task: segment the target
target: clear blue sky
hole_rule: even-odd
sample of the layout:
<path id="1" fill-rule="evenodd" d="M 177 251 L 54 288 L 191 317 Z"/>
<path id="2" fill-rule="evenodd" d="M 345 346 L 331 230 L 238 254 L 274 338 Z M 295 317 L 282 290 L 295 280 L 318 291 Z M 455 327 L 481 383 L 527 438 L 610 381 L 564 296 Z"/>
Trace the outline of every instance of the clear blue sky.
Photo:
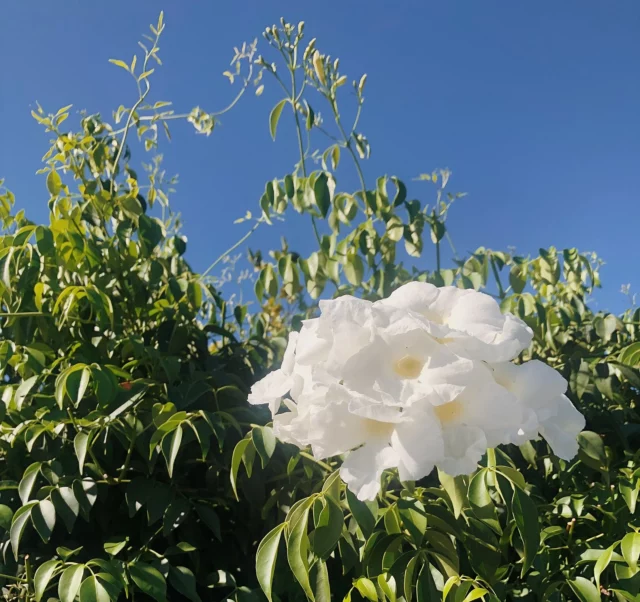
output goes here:
<path id="1" fill-rule="evenodd" d="M 51 111 L 72 102 L 75 108 L 108 114 L 120 104 L 131 104 L 135 92 L 126 74 L 107 62 L 110 57 L 130 59 L 140 35 L 164 8 L 167 27 L 160 47 L 164 65 L 155 75 L 155 98 L 172 100 L 179 111 L 198 105 L 213 111 L 225 105 L 233 91 L 220 73 L 227 68 L 233 46 L 253 38 L 282 15 L 291 21 L 306 20 L 308 37 L 317 37 L 323 50 L 341 58 L 341 69 L 352 77 L 368 72 L 367 102 L 362 127 L 373 145 L 373 154 L 365 169 L 370 182 L 383 173 L 396 174 L 410 184 L 410 195 L 429 201 L 432 193 L 427 185 L 409 180 L 422 172 L 445 166 L 453 170 L 451 189 L 470 193 L 453 212 L 450 227 L 459 250 L 471 250 L 481 245 L 499 249 L 512 245 L 524 254 L 549 245 L 597 251 L 607 262 L 602 272 L 604 287 L 595 297 L 600 308 L 621 311 L 626 304 L 619 285 L 630 282 L 634 291 L 640 291 L 640 194 L 640 2 L 636 0 L 573 0 L 529 2 L 481 0 L 349 0 L 316 2 L 248 0 L 112 0 L 104 3 L 85 0 L 33 1 L 2 2 L 0 46 L 0 173 L 33 220 L 46 220 L 46 196 L 43 178 L 34 174 L 47 147 L 46 137 L 29 115 L 36 100 Z M 175 127 L 173 143 L 164 147 L 167 170 L 181 175 L 173 206 L 182 213 L 189 242 L 188 256 L 196 269 L 202 269 L 244 233 L 245 225 L 231 225 L 235 218 L 256 207 L 265 182 L 289 172 L 295 160 L 295 144 L 284 129 L 275 145 L 268 138 L 267 115 L 277 96 L 269 81 L 264 96 L 245 98 L 210 138 L 194 135 L 188 125 Z M 308 249 L 308 234 L 295 220 L 286 232 L 295 247 Z M 257 231 L 251 246 L 278 246 L 278 230 Z M 356 188 L 350 171 L 343 173 L 339 184 Z"/>

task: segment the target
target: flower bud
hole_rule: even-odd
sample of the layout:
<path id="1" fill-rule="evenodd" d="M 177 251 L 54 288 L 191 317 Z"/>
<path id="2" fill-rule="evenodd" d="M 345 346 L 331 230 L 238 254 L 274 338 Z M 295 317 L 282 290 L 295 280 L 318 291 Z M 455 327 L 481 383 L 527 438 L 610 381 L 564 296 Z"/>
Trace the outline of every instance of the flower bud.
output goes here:
<path id="1" fill-rule="evenodd" d="M 324 85 L 326 85 L 326 76 L 324 66 L 324 61 L 322 55 L 316 50 L 313 57 L 313 64 L 316 75 L 319 81 Z"/>

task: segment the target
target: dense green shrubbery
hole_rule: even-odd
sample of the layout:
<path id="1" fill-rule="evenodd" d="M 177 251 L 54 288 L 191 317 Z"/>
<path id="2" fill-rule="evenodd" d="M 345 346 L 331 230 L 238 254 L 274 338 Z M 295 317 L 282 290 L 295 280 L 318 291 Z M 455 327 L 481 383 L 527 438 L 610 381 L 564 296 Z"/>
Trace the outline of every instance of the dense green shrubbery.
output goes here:
<path id="1" fill-rule="evenodd" d="M 281 65 L 254 58 L 255 44 L 237 51 L 234 64 L 245 88 L 272 74 L 286 93 L 268 119 L 273 137 L 286 109 L 294 116 L 301 156 L 296 171 L 267 183 L 254 228 L 292 209 L 309 217 L 319 249 L 306 258 L 286 247 L 266 255 L 252 253 L 259 310 L 227 303 L 205 275 L 194 274 L 184 258 L 186 244 L 168 204 L 169 185 L 156 154 L 146 169 L 149 182 L 143 186 L 131 162 L 126 137 L 134 131 L 155 154 L 159 127 L 178 117 L 165 103 L 149 104 L 149 73 L 163 24 L 155 26 L 141 67 L 113 61 L 135 76 L 140 98 L 131 109 L 119 108 L 113 126 L 97 116 L 84 116 L 77 130 L 61 129 L 70 109 L 33 115 L 54 137 L 43 168 L 49 194 L 50 224 L 34 226 L 22 213 L 12 214 L 13 195 L 1 188 L 0 297 L 2 395 L 0 511 L 2 579 L 5 599 L 81 601 L 128 599 L 248 600 L 266 596 L 286 600 L 431 600 L 597 600 L 607 598 L 640 600 L 640 523 L 635 515 L 640 483 L 638 392 L 640 385 L 640 313 L 594 314 L 586 303 L 598 280 L 598 260 L 571 250 L 541 249 L 539 257 L 521 257 L 484 248 L 444 269 L 439 246 L 448 239 L 446 216 L 457 195 L 446 193 L 447 171 L 421 176 L 436 186 L 432 208 L 409 198 L 406 186 L 395 178 L 381 177 L 370 187 L 359 164 L 370 152 L 366 137 L 342 121 L 336 93 L 346 81 L 334 60 L 301 43 L 303 26 L 273 26 L 264 34 Z M 266 413 L 245 403 L 250 383 L 278 362 L 287 330 L 314 312 L 314 300 L 324 293 L 378 298 L 410 279 L 495 291 L 505 309 L 521 316 L 535 331 L 535 340 L 525 359 L 540 357 L 569 380 L 571 398 L 589 419 L 578 459 L 569 463 L 554 458 L 544 441 L 491 451 L 471 478 L 434 474 L 418 483 L 399 483 L 395 474 L 386 474 L 378 503 L 359 503 L 337 479 L 338 458 L 326 464 L 274 439 Z M 354 163 L 362 187 L 353 193 L 338 190 L 334 175 L 342 154 Z M 201 132 L 211 133 L 217 116 L 195 108 L 186 118 Z M 435 265 L 400 256 L 422 257 L 426 231 L 435 248 Z M 335 121 L 331 129 L 308 102 L 311 91 Z M 358 117 L 364 100 L 364 77 L 353 85 Z M 330 145 L 324 153 L 307 150 L 326 135 Z M 323 169 L 307 172 L 316 158 Z"/>

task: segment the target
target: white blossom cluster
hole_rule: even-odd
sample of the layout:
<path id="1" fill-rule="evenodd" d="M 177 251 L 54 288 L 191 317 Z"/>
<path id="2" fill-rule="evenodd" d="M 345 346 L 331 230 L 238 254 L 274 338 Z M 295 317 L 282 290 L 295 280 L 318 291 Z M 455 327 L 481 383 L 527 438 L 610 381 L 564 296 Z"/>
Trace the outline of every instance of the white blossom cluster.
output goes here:
<path id="1" fill-rule="evenodd" d="M 347 453 L 341 468 L 341 477 L 360 500 L 373 500 L 379 491 L 382 471 L 397 467 L 401 480 L 417 480 L 429 474 L 435 466 L 452 476 L 472 473 L 488 448 L 507 443 L 521 444 L 542 434 L 557 456 L 569 460 L 578 452 L 576 436 L 584 427 L 584 419 L 564 394 L 568 384 L 554 369 L 537 360 L 518 365 L 510 362 L 531 344 L 532 330 L 512 314 L 502 314 L 494 298 L 475 291 L 411 281 L 385 299 L 374 303 L 349 296 L 320 302 L 321 316 L 305 321 L 299 333 L 291 333 L 281 368 L 271 373 L 253 386 L 248 400 L 253 404 L 268 403 L 273 415 L 273 429 L 279 440 L 310 448 L 318 460 Z"/>

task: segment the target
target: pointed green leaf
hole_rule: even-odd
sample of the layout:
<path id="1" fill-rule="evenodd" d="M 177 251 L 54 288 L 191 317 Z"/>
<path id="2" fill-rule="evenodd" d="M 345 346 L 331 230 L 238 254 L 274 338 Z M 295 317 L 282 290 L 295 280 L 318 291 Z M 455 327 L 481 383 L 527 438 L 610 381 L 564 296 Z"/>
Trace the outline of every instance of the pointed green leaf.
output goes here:
<path id="1" fill-rule="evenodd" d="M 260 543 L 257 550 L 256 559 L 256 574 L 260 585 L 269 602 L 272 602 L 272 585 L 277 557 L 278 550 L 282 532 L 286 523 L 282 523 L 269 532 Z"/>
<path id="2" fill-rule="evenodd" d="M 44 543 L 49 541 L 53 530 L 55 526 L 56 518 L 55 508 L 53 504 L 50 500 L 46 499 L 39 502 L 39 504 L 32 509 L 31 516 L 33 524 Z"/>
<path id="3" fill-rule="evenodd" d="M 119 552 L 123 550 L 129 540 L 129 538 L 125 536 L 118 536 L 116 537 L 111 537 L 106 540 L 103 545 L 104 550 L 108 554 L 112 556 L 116 556 Z"/>
<path id="4" fill-rule="evenodd" d="M 638 567 L 638 559 L 640 556 L 640 533 L 629 533 L 621 540 L 621 549 L 622 555 L 629 566 L 632 570 L 636 571 Z"/>
<path id="5" fill-rule="evenodd" d="M 135 562 L 129 566 L 129 570 L 131 577 L 138 588 L 147 595 L 153 598 L 158 602 L 165 602 L 166 598 L 166 583 L 162 574 L 152 566 L 148 564 L 140 562 Z"/>
<path id="6" fill-rule="evenodd" d="M 23 504 L 25 504 L 29 499 L 34 485 L 42 465 L 40 462 L 35 462 L 28 467 L 24 472 L 23 476 L 18 486 L 18 493 Z"/>
<path id="7" fill-rule="evenodd" d="M 540 530 L 538 520 L 538 513 L 534 502 L 526 493 L 515 486 L 512 503 L 512 509 L 517 528 L 523 541 L 524 547 L 524 555 L 521 575 L 525 574 L 531 566 L 539 548 L 540 542 Z"/>
<path id="8" fill-rule="evenodd" d="M 80 588 L 85 570 L 85 565 L 81 564 L 75 564 L 68 567 L 62 572 L 58 585 L 58 596 L 61 602 L 73 602 Z"/>
<path id="9" fill-rule="evenodd" d="M 201 599 L 197 592 L 195 576 L 191 570 L 183 566 L 176 566 L 169 569 L 169 582 L 177 591 L 188 599 L 193 602 L 201 602 Z"/>
<path id="10" fill-rule="evenodd" d="M 354 584 L 355 587 L 361 595 L 364 598 L 372 602 L 377 602 L 378 600 L 377 591 L 374 584 L 370 579 L 364 577 L 360 577 Z"/>
<path id="11" fill-rule="evenodd" d="M 580 602 L 599 602 L 602 600 L 599 592 L 595 585 L 584 577 L 577 577 L 573 580 L 569 580 L 569 584 Z"/>
<path id="12" fill-rule="evenodd" d="M 257 452 L 261 459 L 262 467 L 266 466 L 274 452 L 276 447 L 276 438 L 271 428 L 267 427 L 254 427 L 251 433 L 252 441 Z"/>
<path id="13" fill-rule="evenodd" d="M 237 490 L 237 481 L 239 468 L 244 454 L 248 445 L 251 443 L 251 440 L 245 438 L 238 442 L 233 452 L 232 457 L 230 476 L 230 480 L 235 497 L 239 501 Z"/>
<path id="14" fill-rule="evenodd" d="M 309 563 L 308 559 L 309 549 L 309 541 L 307 531 L 309 511 L 314 498 L 307 498 L 304 506 L 301 506 L 295 521 L 292 525 L 287 538 L 287 556 L 290 568 L 296 579 L 303 589 L 309 599 L 314 601 L 314 595 L 310 584 L 309 573 Z"/>
<path id="15" fill-rule="evenodd" d="M 328 176 L 324 173 L 320 173 L 316 179 L 313 186 L 313 190 L 316 203 L 323 218 L 324 216 L 325 218 L 331 205 L 331 196 L 328 184 Z"/>
<path id="16" fill-rule="evenodd" d="M 51 170 L 47 176 L 46 181 L 46 185 L 48 190 L 52 196 L 57 196 L 61 192 L 62 188 L 62 181 L 59 175 L 56 170 Z"/>
<path id="17" fill-rule="evenodd" d="M 111 598 L 108 592 L 95 575 L 91 575 L 82 582 L 80 589 L 80 602 L 110 602 Z"/>
<path id="18" fill-rule="evenodd" d="M 608 566 L 611 560 L 615 547 L 617 547 L 617 542 L 604 551 L 599 557 L 594 566 L 594 576 L 597 588 L 600 588 L 600 576 Z"/>
<path id="19" fill-rule="evenodd" d="M 68 532 L 71 533 L 80 510 L 79 504 L 74 494 L 73 490 L 69 487 L 61 487 L 51 492 L 50 497 L 55 507 L 57 515 L 61 518 Z"/>
<path id="20" fill-rule="evenodd" d="M 288 99 L 283 99 L 274 106 L 270 114 L 269 119 L 269 127 L 271 136 L 273 140 L 275 140 L 278 123 L 283 109 L 285 105 L 288 101 Z"/>
<path id="21" fill-rule="evenodd" d="M 181 425 L 178 425 L 172 432 L 167 434 L 162 440 L 162 450 L 166 463 L 169 477 L 173 477 L 173 472 L 175 461 L 180 450 L 180 446 L 182 441 L 183 430 Z"/>
<path id="22" fill-rule="evenodd" d="M 10 532 L 10 541 L 16 562 L 18 558 L 19 543 L 28 522 L 31 516 L 31 511 L 38 503 L 36 500 L 28 503 L 17 510 L 13 517 Z"/>
<path id="23" fill-rule="evenodd" d="M 39 566 L 34 575 L 34 582 L 35 598 L 36 602 L 40 602 L 49 583 L 57 567 L 61 564 L 59 560 L 54 559 L 45 562 Z"/>
<path id="24" fill-rule="evenodd" d="M 76 456 L 78 461 L 79 469 L 80 474 L 82 474 L 88 446 L 90 434 L 86 431 L 82 431 L 77 433 L 74 439 L 74 448 Z"/>

